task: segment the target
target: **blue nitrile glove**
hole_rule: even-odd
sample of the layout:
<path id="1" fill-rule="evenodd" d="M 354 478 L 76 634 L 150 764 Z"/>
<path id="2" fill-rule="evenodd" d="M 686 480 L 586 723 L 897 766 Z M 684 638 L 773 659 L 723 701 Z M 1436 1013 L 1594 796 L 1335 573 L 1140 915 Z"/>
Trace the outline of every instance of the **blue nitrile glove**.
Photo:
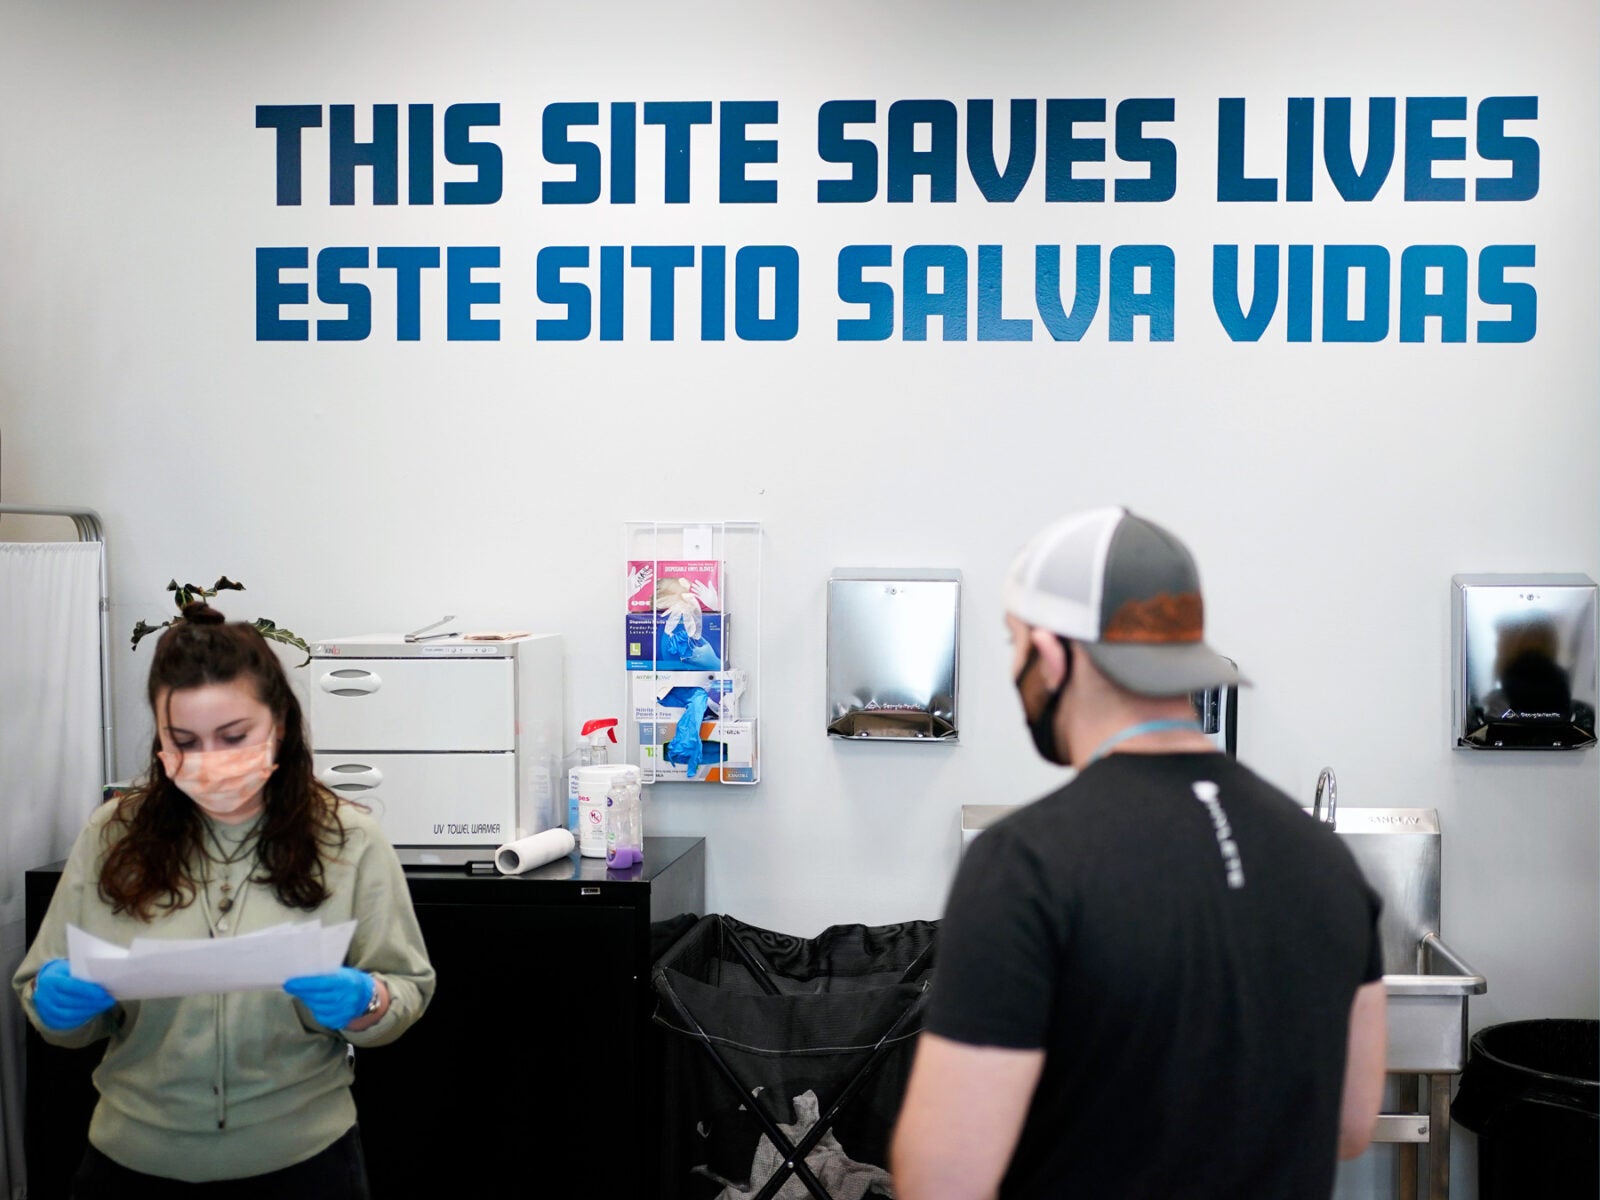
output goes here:
<path id="1" fill-rule="evenodd" d="M 680 624 L 663 630 L 658 639 L 657 657 L 659 661 L 674 661 L 682 658 L 691 650 L 692 640 L 686 628 Z"/>
<path id="2" fill-rule="evenodd" d="M 284 990 L 304 1003 L 319 1023 L 332 1030 L 342 1029 L 364 1014 L 373 996 L 376 984 L 372 975 L 352 967 L 342 967 L 331 973 L 296 977 L 285 981 Z"/>
<path id="3" fill-rule="evenodd" d="M 684 708 L 697 693 L 709 695 L 708 689 L 681 685 L 670 689 L 656 701 L 657 707 L 667 709 Z"/>
<path id="4" fill-rule="evenodd" d="M 708 640 L 698 639 L 690 642 L 676 657 L 687 669 L 714 671 L 721 669 L 721 661 L 715 647 Z"/>
<path id="5" fill-rule="evenodd" d="M 58 958 L 49 961 L 40 970 L 36 978 L 33 999 L 35 1009 L 42 1023 L 53 1031 L 65 1031 L 77 1028 L 115 1005 L 116 999 L 100 984 L 72 977 L 67 959 Z"/>
<path id="6" fill-rule="evenodd" d="M 665 756 L 669 763 L 685 766 L 691 778 L 699 772 L 703 755 L 703 745 L 700 738 L 700 726 L 709 701 L 709 696 L 705 689 L 695 688 L 684 703 L 685 711 L 678 721 L 674 735 L 666 747 Z"/>

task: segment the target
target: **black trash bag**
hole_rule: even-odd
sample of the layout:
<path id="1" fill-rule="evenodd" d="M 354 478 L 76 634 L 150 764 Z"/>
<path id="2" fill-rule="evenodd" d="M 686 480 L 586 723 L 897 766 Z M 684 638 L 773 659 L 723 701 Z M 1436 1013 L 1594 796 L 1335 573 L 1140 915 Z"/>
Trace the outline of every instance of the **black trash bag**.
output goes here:
<path id="1" fill-rule="evenodd" d="M 830 1126 L 830 1147 L 851 1164 L 887 1167 L 889 1139 L 903 1098 L 932 968 L 937 922 L 919 921 L 887 926 L 838 925 L 809 940 L 778 933 L 715 914 L 704 918 L 660 959 L 653 974 L 665 1121 L 661 1178 L 663 1200 L 701 1200 L 718 1195 L 728 1183 L 757 1190 L 766 1180 L 750 1178 L 765 1127 L 750 1110 L 755 1103 L 778 1125 L 806 1124 L 799 1114 L 826 1113 L 852 1087 Z"/>
<path id="2" fill-rule="evenodd" d="M 1451 1112 L 1453 1119 L 1478 1135 L 1479 1193 L 1482 1200 L 1518 1200 L 1535 1195 L 1544 1200 L 1578 1197 L 1589 1200 L 1600 1194 L 1600 1021 L 1548 1019 L 1505 1023 L 1480 1029 L 1471 1039 L 1469 1057 Z"/>

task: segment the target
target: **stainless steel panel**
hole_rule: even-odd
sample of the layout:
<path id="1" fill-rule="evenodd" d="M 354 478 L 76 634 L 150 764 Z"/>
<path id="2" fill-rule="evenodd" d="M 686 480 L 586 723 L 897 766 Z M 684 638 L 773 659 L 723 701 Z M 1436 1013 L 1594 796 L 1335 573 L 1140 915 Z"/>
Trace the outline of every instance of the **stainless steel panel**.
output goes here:
<path id="1" fill-rule="evenodd" d="M 1467 1050 L 1466 1032 L 1468 996 L 1486 992 L 1487 980 L 1431 933 L 1418 946 L 1419 972 L 1414 974 L 1386 974 L 1383 979 L 1388 1005 L 1388 1046 L 1386 1062 L 1389 1072 L 1425 1074 L 1458 1073 L 1464 1068 Z"/>
<path id="2" fill-rule="evenodd" d="M 1352 853 L 1368 881 L 1383 899 L 1380 932 L 1385 973 L 1414 975 L 1419 969 L 1419 948 L 1424 937 L 1440 931 L 1441 863 L 1441 836 L 1435 809 L 1365 808 L 1339 807 L 1334 827 Z"/>
<path id="3" fill-rule="evenodd" d="M 1486 981 L 1440 939 L 1442 836 L 1435 809 L 1337 808 L 1334 826 L 1383 903 L 1379 927 L 1388 1011 L 1387 1070 L 1392 1073 L 1419 1074 L 1454 1073 L 1463 1070 L 1466 1053 L 1467 996 L 1486 992 Z"/>
<path id="4" fill-rule="evenodd" d="M 1385 1068 L 1392 1073 L 1428 1074 L 1461 1072 L 1465 1063 L 1464 1035 L 1466 1012 L 1465 996 L 1391 996 L 1388 1005 L 1388 1046 Z"/>
<path id="5" fill-rule="evenodd" d="M 955 741 L 958 735 L 957 706 L 960 580 L 958 570 L 836 570 L 829 579 L 827 658 L 827 730 L 831 736 L 866 740 Z"/>
<path id="6" fill-rule="evenodd" d="M 1384 976 L 1389 1018 L 1388 1069 L 1393 1072 L 1436 1074 L 1457 1073 L 1464 1068 L 1467 1055 L 1467 997 L 1487 991 L 1487 981 L 1434 935 L 1427 936 L 1419 951 L 1423 973 L 1418 976 Z"/>
<path id="7" fill-rule="evenodd" d="M 1581 574 L 1459 575 L 1452 578 L 1452 630 L 1454 650 L 1452 701 L 1454 746 L 1471 749 L 1571 749 L 1595 742 L 1597 591 L 1594 581 Z"/>
<path id="8" fill-rule="evenodd" d="M 1487 991 L 1487 982 L 1483 975 L 1463 960 L 1435 934 L 1428 934 L 1423 939 L 1418 951 L 1420 970 L 1417 974 L 1386 973 L 1384 980 L 1389 996 L 1464 996 L 1482 994 Z"/>
<path id="9" fill-rule="evenodd" d="M 1376 1119 L 1372 1141 L 1386 1143 L 1423 1143 L 1429 1140 L 1430 1118 L 1423 1114 L 1380 1114 Z"/>

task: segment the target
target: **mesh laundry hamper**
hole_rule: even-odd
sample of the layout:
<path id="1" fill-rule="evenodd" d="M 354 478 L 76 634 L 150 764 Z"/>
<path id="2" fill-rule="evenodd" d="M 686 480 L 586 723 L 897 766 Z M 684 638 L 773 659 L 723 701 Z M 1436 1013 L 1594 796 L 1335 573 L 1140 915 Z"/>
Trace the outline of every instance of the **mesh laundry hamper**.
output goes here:
<path id="1" fill-rule="evenodd" d="M 653 975 L 663 1095 L 662 1200 L 770 1200 L 777 1195 L 849 1200 L 887 1192 L 888 1143 L 904 1092 L 932 969 L 938 922 L 920 921 L 887 926 L 839 925 L 807 940 L 757 928 L 721 914 L 704 917 L 657 961 Z"/>

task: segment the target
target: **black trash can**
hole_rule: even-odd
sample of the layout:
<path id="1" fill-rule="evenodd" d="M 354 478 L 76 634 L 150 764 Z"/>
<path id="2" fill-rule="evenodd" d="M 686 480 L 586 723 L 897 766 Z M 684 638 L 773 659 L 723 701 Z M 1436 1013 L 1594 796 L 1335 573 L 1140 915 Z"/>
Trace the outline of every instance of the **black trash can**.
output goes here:
<path id="1" fill-rule="evenodd" d="M 1482 1200 L 1564 1200 L 1569 1197 L 1591 1200 L 1600 1195 L 1600 1021 L 1549 1019 L 1507 1023 L 1483 1028 L 1471 1038 L 1469 1056 L 1451 1112 L 1453 1119 L 1478 1135 L 1479 1194 Z"/>

